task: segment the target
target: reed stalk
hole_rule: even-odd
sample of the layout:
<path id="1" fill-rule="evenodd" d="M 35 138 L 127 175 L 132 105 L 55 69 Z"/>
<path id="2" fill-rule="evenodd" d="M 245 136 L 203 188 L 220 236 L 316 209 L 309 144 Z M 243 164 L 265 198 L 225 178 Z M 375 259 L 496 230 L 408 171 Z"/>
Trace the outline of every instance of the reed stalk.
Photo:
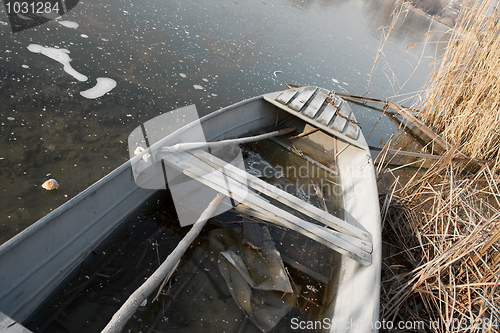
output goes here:
<path id="1" fill-rule="evenodd" d="M 500 23 L 496 1 L 475 1 L 461 13 L 458 26 L 429 84 L 420 120 L 450 144 L 441 158 L 405 182 L 394 172 L 388 168 L 379 172 L 393 178 L 381 199 L 385 247 L 381 305 L 381 319 L 395 321 L 419 321 L 424 323 L 426 332 L 498 332 L 500 328 L 500 78 Z M 470 158 L 493 161 L 493 163 L 478 163 L 473 168 L 462 158 L 464 154 Z"/>

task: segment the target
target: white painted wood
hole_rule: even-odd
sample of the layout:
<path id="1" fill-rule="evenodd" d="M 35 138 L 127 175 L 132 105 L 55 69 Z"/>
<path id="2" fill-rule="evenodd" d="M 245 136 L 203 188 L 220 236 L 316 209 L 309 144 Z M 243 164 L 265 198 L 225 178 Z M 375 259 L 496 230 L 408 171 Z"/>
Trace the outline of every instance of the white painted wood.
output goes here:
<path id="1" fill-rule="evenodd" d="M 311 102 L 303 112 L 303 114 L 307 116 L 312 119 L 314 119 L 318 113 L 318 112 L 323 105 L 330 92 L 328 90 L 321 88 L 319 88 L 317 93 Z"/>
<path id="2" fill-rule="evenodd" d="M 367 232 L 356 227 L 290 194 L 242 170 L 224 162 L 215 156 L 202 151 L 193 151 L 192 153 L 202 161 L 223 172 L 228 176 L 243 184 L 247 184 L 254 189 L 295 209 L 333 229 L 357 238 L 363 241 L 357 245 L 370 253 L 372 251 L 371 242 L 371 235 Z"/>
<path id="3" fill-rule="evenodd" d="M 348 121 L 344 118 L 339 116 L 336 116 L 333 122 L 330 127 L 336 130 L 337 131 L 342 133 L 347 122 Z M 351 112 L 351 109 L 347 102 L 343 101 L 338 107 L 339 113 L 341 115 L 347 118 L 348 118 Z"/>
<path id="4" fill-rule="evenodd" d="M 289 106 L 292 110 L 299 111 L 302 109 L 311 98 L 315 92 L 317 88 L 315 87 L 306 87 L 289 103 Z"/>
<path id="5" fill-rule="evenodd" d="M 296 130 L 296 128 L 286 128 L 288 129 L 279 130 L 268 133 L 263 134 L 249 137 L 227 140 L 218 141 L 214 142 L 197 142 L 179 143 L 172 146 L 162 147 L 160 152 L 167 153 L 173 153 L 190 150 L 197 149 L 212 148 L 218 148 L 226 146 L 252 142 L 259 141 L 264 139 L 282 135 L 287 134 Z"/>
<path id="6" fill-rule="evenodd" d="M 359 135 L 355 141 L 342 133 L 343 127 L 340 131 L 316 121 L 301 113 L 300 113 L 286 105 L 284 105 L 276 100 L 277 96 L 278 96 L 283 92 L 276 92 L 263 95 L 264 100 L 277 107 L 314 126 L 319 128 L 325 132 L 337 138 L 347 142 L 363 150 L 367 150 L 368 152 L 368 147 L 366 141 L 362 135 Z M 346 105 L 347 109 L 342 111 L 342 107 L 340 112 L 342 115 L 342 112 L 346 113 L 346 117 L 348 117 L 351 111 L 350 108 L 346 102 L 343 102 L 342 105 Z M 308 88 L 309 87 L 304 87 L 300 88 L 295 89 L 300 92 Z M 343 101 L 338 95 L 336 101 Z M 336 119 L 341 117 L 336 117 L 333 124 L 335 124 Z M 345 125 L 346 120 L 344 119 L 344 124 Z"/>
<path id="7" fill-rule="evenodd" d="M 288 104 L 291 99 L 296 95 L 297 91 L 293 89 L 289 89 L 282 92 L 276 99 L 279 102 L 285 105 Z"/>
<path id="8" fill-rule="evenodd" d="M 352 112 L 350 117 L 348 118 L 353 121 L 355 121 L 353 122 L 349 122 L 349 123 L 345 131 L 345 135 L 355 140 L 357 139 L 360 132 L 360 128 L 359 127 L 355 122 L 356 122 L 357 122 L 355 115 L 354 117 L 354 112 Z"/>
<path id="9" fill-rule="evenodd" d="M 326 126 L 328 126 L 334 117 L 335 117 L 336 111 L 335 107 L 330 104 L 327 104 L 323 111 L 318 117 L 316 120 L 318 122 Z"/>
<path id="10" fill-rule="evenodd" d="M 177 168 L 184 170 L 184 174 L 199 181 L 217 191 L 235 199 L 236 201 L 241 202 L 258 211 L 264 211 L 264 214 L 269 214 L 273 217 L 272 221 L 283 226 L 296 231 L 329 247 L 359 262 L 363 265 L 368 266 L 371 264 L 371 254 L 352 243 L 359 244 L 360 240 L 327 228 L 318 226 L 312 223 L 303 220 L 286 211 L 280 209 L 252 193 L 245 186 L 231 178 L 225 178 L 223 174 L 212 168 L 204 169 L 203 164 L 195 163 L 192 159 L 187 163 L 188 157 L 183 155 L 188 153 L 181 153 L 169 156 L 168 163 Z"/>

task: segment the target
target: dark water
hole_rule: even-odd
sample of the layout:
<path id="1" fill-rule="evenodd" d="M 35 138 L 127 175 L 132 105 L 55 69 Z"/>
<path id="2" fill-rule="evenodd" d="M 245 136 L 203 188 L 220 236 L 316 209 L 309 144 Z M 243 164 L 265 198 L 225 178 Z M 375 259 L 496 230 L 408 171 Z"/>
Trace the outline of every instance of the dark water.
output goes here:
<path id="1" fill-rule="evenodd" d="M 373 63 L 383 35 L 381 27 L 389 25 L 395 4 L 391 1 L 365 0 L 304 1 L 294 0 L 278 0 L 251 2 L 190 0 L 185 2 L 112 0 L 105 3 L 91 0 L 81 2 L 63 18 L 78 23 L 78 29 L 67 28 L 53 21 L 35 28 L 12 34 L 4 8 L 0 6 L 0 147 L 0 242 L 4 242 L 127 160 L 127 138 L 132 129 L 161 113 L 193 103 L 204 114 L 249 97 L 284 88 L 282 83 L 312 84 L 342 92 L 360 95 L 365 93 Z M 432 69 L 428 66 L 436 54 L 436 45 L 443 37 L 444 27 L 419 14 L 407 10 L 390 36 L 371 79 L 369 96 L 384 98 L 400 93 L 400 100 L 421 89 Z M 358 118 L 371 145 L 381 145 L 395 129 L 396 125 L 378 113 L 360 109 Z M 80 82 L 62 70 L 62 65 L 43 55 L 30 52 L 27 47 L 32 44 L 68 49 L 72 67 L 89 78 L 87 82 Z M 117 86 L 111 92 L 95 100 L 84 99 L 79 93 L 95 85 L 98 76 L 115 79 Z M 47 178 L 55 178 L 61 185 L 54 195 L 43 194 L 40 186 Z M 413 49 L 404 49 L 410 43 L 419 43 Z M 437 30 L 433 35 L 425 36 L 428 29 Z M 412 80 L 402 86 L 411 75 Z"/>

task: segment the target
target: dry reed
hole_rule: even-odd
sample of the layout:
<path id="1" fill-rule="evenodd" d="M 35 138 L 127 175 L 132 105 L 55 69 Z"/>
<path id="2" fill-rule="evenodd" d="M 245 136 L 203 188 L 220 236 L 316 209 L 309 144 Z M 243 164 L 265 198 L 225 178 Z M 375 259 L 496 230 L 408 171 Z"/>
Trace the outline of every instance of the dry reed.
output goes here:
<path id="1" fill-rule="evenodd" d="M 381 197 L 382 215 L 384 230 L 384 261 L 381 306 L 381 318 L 387 321 L 417 321 L 425 324 L 425 330 L 432 332 L 500 332 L 500 198 L 500 131 L 500 22 L 493 1 L 479 1 L 461 14 L 459 33 L 453 36 L 431 81 L 423 107 L 425 113 L 421 120 L 449 142 L 441 159 L 402 182 L 397 173 L 388 168 L 380 170 L 381 176 L 392 183 Z M 492 164 L 478 162 L 472 168 L 464 160 L 454 159 L 464 154 L 472 158 L 492 160 Z"/>
<path id="2" fill-rule="evenodd" d="M 500 167 L 500 42 L 499 34 L 500 30 L 500 23 L 496 1 L 476 1 L 470 8 L 463 10 L 460 16 L 460 24 L 452 35 L 448 45 L 439 65 L 434 73 L 422 108 L 425 113 L 423 120 L 446 140 L 453 145 L 457 145 L 464 153 L 473 158 L 488 159 L 495 162 L 494 170 L 498 171 Z"/>

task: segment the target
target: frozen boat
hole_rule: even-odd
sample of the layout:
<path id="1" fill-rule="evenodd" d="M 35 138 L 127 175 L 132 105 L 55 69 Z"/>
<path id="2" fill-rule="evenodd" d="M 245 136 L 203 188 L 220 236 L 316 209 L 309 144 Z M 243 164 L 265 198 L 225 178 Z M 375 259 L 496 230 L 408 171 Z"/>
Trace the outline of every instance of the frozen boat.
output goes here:
<path id="1" fill-rule="evenodd" d="M 182 183 L 173 191 L 173 184 L 166 175 L 170 169 L 184 170 L 184 176 L 226 195 L 226 204 L 232 210 L 222 214 L 221 224 L 227 223 L 227 214 L 235 214 L 248 222 L 256 222 L 258 227 L 241 231 L 238 227 L 211 228 L 206 235 L 208 249 L 222 239 L 233 236 L 236 244 L 261 256 L 265 263 L 277 259 L 290 277 L 288 287 L 270 291 L 282 294 L 281 300 L 270 307 L 273 311 L 257 311 L 256 307 L 245 309 L 244 303 L 238 303 L 237 285 L 228 281 L 236 264 L 225 270 L 219 265 L 218 277 L 207 276 L 225 311 L 245 331 L 280 331 L 286 325 L 288 330 L 307 329 L 341 332 L 371 332 L 377 328 L 379 305 L 381 258 L 381 225 L 374 166 L 367 144 L 356 119 L 348 104 L 333 92 L 318 87 L 301 87 L 267 94 L 246 100 L 222 109 L 188 123 L 184 120 L 169 128 L 168 124 L 153 120 L 139 127 L 129 137 L 132 159 L 1 246 L 0 257 L 0 328 L 24 330 L 20 323 L 33 322 L 41 306 L 51 301 L 69 279 L 81 278 L 82 262 L 95 254 L 96 248 L 145 203 L 170 189 L 181 225 L 185 225 L 175 196 L 185 190 L 184 197 L 196 196 L 197 191 L 191 191 Z M 244 166 L 237 167 L 218 158 L 210 144 L 185 149 L 194 159 L 186 165 L 182 155 L 167 155 L 187 143 L 203 140 L 209 143 L 241 138 L 286 128 L 287 136 L 275 136 L 266 140 L 262 152 L 253 143 L 243 147 Z M 187 315 L 162 315 L 160 322 L 177 322 L 170 330 L 196 332 L 199 323 L 200 331 L 207 329 L 193 318 L 188 324 L 180 319 Z M 193 289 L 200 285 L 199 274 L 187 279 L 172 277 L 183 284 L 168 305 L 181 299 L 186 305 L 191 294 L 183 295 L 189 279 Z M 192 254 L 194 268 L 206 273 L 217 269 L 198 266 L 211 255 L 195 250 Z M 213 326 L 216 319 L 210 320 L 204 314 L 214 309 L 214 304 L 205 309 L 198 303 L 198 312 L 191 311 Z M 271 259 L 262 255 L 268 241 L 277 255 Z M 116 273 L 97 273 L 108 282 L 123 269 L 118 269 Z M 232 295 L 234 312 L 227 310 L 229 300 L 219 294 Z M 227 251 L 222 253 L 229 263 L 239 260 Z M 110 318 L 101 311 L 100 330 Z M 210 169 L 225 170 L 221 177 L 214 176 Z M 301 284 L 293 278 L 297 275 L 308 281 Z M 308 298 L 307 294 L 321 293 L 322 297 Z M 274 159 L 278 150 L 282 150 L 280 161 Z M 262 316 L 273 312 L 273 317 L 266 321 Z M 220 320 L 218 324 L 229 325 L 228 319 Z M 124 302 L 122 298 L 113 297 L 115 303 Z M 147 146 L 133 150 L 143 141 Z M 200 291 L 199 297 L 213 299 Z M 295 308 L 301 308 L 302 314 L 293 312 Z M 99 299 L 98 304 L 113 303 Z M 304 193 L 304 188 L 313 189 L 311 193 Z M 256 286 L 247 280 L 252 290 Z M 199 138 L 200 128 L 204 138 Z M 311 308 L 322 308 L 315 312 Z"/>

